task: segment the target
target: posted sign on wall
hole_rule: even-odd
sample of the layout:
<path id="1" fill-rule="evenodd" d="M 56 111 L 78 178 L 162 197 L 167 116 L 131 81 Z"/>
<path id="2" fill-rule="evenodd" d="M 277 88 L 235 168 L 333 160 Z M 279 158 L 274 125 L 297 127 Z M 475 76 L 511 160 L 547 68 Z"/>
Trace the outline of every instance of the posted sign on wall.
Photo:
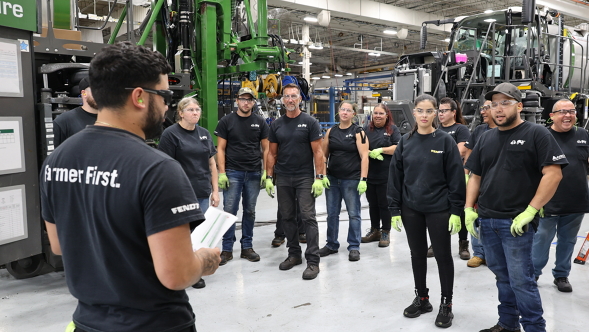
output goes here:
<path id="1" fill-rule="evenodd" d="M 37 0 L 0 0 L 0 26 L 4 26 L 36 32 L 38 28 L 37 23 Z"/>

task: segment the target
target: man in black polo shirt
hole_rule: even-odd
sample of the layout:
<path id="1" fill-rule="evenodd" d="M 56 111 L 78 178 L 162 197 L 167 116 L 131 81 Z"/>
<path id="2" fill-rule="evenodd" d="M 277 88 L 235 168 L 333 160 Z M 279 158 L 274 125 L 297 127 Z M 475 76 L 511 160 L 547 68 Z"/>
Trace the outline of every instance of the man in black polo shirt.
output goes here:
<path id="1" fill-rule="evenodd" d="M 467 188 L 465 215 L 467 229 L 471 234 L 478 236 L 473 224 L 478 216 L 473 208 L 478 198 L 478 213 L 480 217 L 480 238 L 483 244 L 488 267 L 496 276 L 500 305 L 498 306 L 499 318 L 498 325 L 480 332 L 511 331 L 520 331 L 520 322 L 526 332 L 545 331 L 546 326 L 539 292 L 535 281 L 531 253 L 538 212 L 553 196 L 562 177 L 561 167 L 569 163 L 552 136 L 545 127 L 523 121 L 518 114 L 522 111 L 521 94 L 517 87 L 509 83 L 502 83 L 485 95 L 486 100 L 492 100 L 491 109 L 492 117 L 498 128 L 490 130 L 483 134 L 475 146 L 465 166 L 471 173 Z"/>
<path id="2" fill-rule="evenodd" d="M 269 136 L 270 145 L 266 170 L 268 176 L 266 180 L 266 189 L 269 195 L 273 197 L 273 176 L 275 171 L 277 175 L 278 207 L 284 220 L 284 230 L 287 238 L 288 256 L 286 260 L 280 264 L 279 270 L 288 270 L 302 263 L 301 255 L 302 251 L 299 243 L 296 216 L 296 203 L 298 202 L 302 219 L 305 224 L 307 237 L 307 248 L 305 254 L 307 262 L 307 267 L 303 274 L 303 279 L 315 279 L 319 272 L 319 260 L 318 227 L 315 215 L 315 198 L 322 194 L 325 169 L 324 158 L 321 146 L 322 133 L 318 121 L 299 109 L 301 98 L 300 88 L 294 84 L 284 85 L 282 101 L 287 113 L 271 124 Z"/>
<path id="3" fill-rule="evenodd" d="M 241 241 L 241 257 L 253 262 L 259 261 L 260 257 L 253 249 L 253 235 L 256 204 L 260 189 L 262 166 L 262 156 L 260 152 L 261 146 L 264 157 L 268 153 L 268 126 L 264 119 L 258 115 L 251 112 L 256 101 L 253 91 L 249 88 L 240 88 L 236 102 L 238 107 L 236 112 L 227 115 L 220 119 L 215 132 L 218 138 L 218 145 L 217 162 L 219 170 L 219 188 L 223 189 L 223 197 L 224 211 L 236 215 L 239 208 L 240 198 L 243 197 L 242 234 Z M 232 259 L 233 246 L 236 240 L 235 224 L 224 234 L 221 255 L 221 265 L 225 264 Z"/>
<path id="4" fill-rule="evenodd" d="M 41 170 L 40 181 L 42 213 L 53 253 L 62 254 L 69 291 L 79 301 L 73 317 L 77 332 L 143 331 L 195 332 L 195 317 L 184 289 L 196 283 L 203 275 L 214 274 L 220 261 L 218 248 L 192 251 L 189 223 L 203 220 L 195 194 L 180 164 L 167 155 L 145 144 L 145 139 L 160 135 L 167 105 L 171 102 L 172 93 L 168 88 L 168 74 L 171 69 L 163 55 L 145 48 L 127 42 L 107 46 L 91 61 L 89 73 L 99 111 L 96 126 L 90 126 L 78 133 L 76 139 L 69 139 L 45 160 Z"/>
<path id="5" fill-rule="evenodd" d="M 53 122 L 54 144 L 54 148 L 56 148 L 66 139 L 82 130 L 88 125 L 92 125 L 96 122 L 98 112 L 96 103 L 92 95 L 88 78 L 84 77 L 78 85 L 80 90 L 83 104 L 56 117 Z"/>
<path id="6" fill-rule="evenodd" d="M 536 279 L 542 274 L 542 270 L 548 262 L 551 243 L 556 233 L 557 238 L 555 267 L 552 271 L 554 282 L 560 292 L 572 292 L 572 287 L 567 279 L 571 269 L 571 260 L 578 233 L 585 213 L 589 212 L 589 189 L 587 183 L 587 175 L 589 151 L 589 136 L 586 130 L 575 126 L 577 121 L 575 105 L 569 99 L 562 99 L 554 104 L 550 117 L 552 121 L 550 131 L 567 157 L 569 164 L 563 171 L 563 178 L 554 196 L 544 207 L 545 217 L 541 218 L 537 232 L 534 238 L 532 254 Z"/>

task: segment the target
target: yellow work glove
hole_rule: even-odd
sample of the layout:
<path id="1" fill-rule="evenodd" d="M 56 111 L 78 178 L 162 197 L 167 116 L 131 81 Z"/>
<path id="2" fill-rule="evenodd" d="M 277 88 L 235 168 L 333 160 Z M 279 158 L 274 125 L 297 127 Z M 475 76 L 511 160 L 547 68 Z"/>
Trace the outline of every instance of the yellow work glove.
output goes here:
<path id="1" fill-rule="evenodd" d="M 267 173 L 265 169 L 262 174 L 260 183 L 260 187 L 264 187 L 265 186 L 265 182 L 267 175 Z"/>
<path id="2" fill-rule="evenodd" d="M 265 188 L 268 195 L 272 198 L 274 198 L 274 185 L 271 178 L 266 178 L 265 183 Z"/>
<path id="3" fill-rule="evenodd" d="M 359 193 L 359 195 L 361 195 L 365 193 L 367 189 L 367 185 L 366 181 L 360 181 L 357 187 L 357 189 Z"/>
<path id="4" fill-rule="evenodd" d="M 393 216 L 391 219 L 391 224 L 392 228 L 399 232 L 401 232 L 401 228 L 403 227 L 401 216 Z"/>
<path id="5" fill-rule="evenodd" d="M 219 173 L 218 180 L 218 186 L 219 188 L 224 190 L 229 188 L 229 180 L 226 174 L 227 173 Z"/>
<path id="6" fill-rule="evenodd" d="M 313 183 L 311 192 L 315 198 L 319 196 L 323 193 L 323 180 L 319 179 L 315 179 L 314 183 Z"/>
<path id="7" fill-rule="evenodd" d="M 369 157 L 375 159 L 380 160 L 380 161 L 384 160 L 384 157 L 382 155 L 383 148 L 377 148 L 377 149 L 371 150 L 369 153 Z"/>
<path id="8" fill-rule="evenodd" d="M 531 222 L 534 218 L 538 210 L 533 207 L 529 205 L 524 212 L 520 213 L 516 218 L 514 218 L 510 229 L 511 233 L 514 237 L 523 235 L 525 231 L 524 227 Z"/>
<path id="9" fill-rule="evenodd" d="M 459 216 L 452 214 L 449 219 L 449 224 L 448 231 L 449 231 L 451 235 L 453 235 L 457 233 L 461 230 L 461 220 Z"/>
<path id="10" fill-rule="evenodd" d="M 469 179 L 469 175 L 467 174 L 465 174 L 465 183 L 468 184 Z"/>
<path id="11" fill-rule="evenodd" d="M 468 231 L 471 235 L 477 239 L 479 239 L 479 235 L 475 227 L 475 222 L 478 217 L 478 215 L 474 208 L 470 207 L 471 208 L 465 208 L 464 213 L 465 211 L 465 224 Z"/>
<path id="12" fill-rule="evenodd" d="M 330 182 L 327 176 L 324 176 L 323 180 L 322 178 L 322 184 L 324 188 L 329 189 L 330 187 Z"/>

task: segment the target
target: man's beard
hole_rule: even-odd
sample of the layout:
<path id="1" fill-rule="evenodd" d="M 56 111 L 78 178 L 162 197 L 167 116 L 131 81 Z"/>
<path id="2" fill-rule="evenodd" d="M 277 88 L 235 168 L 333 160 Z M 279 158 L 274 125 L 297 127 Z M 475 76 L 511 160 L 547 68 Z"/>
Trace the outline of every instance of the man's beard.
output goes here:
<path id="1" fill-rule="evenodd" d="M 96 110 L 98 109 L 98 106 L 95 101 L 92 97 L 88 96 L 86 100 L 87 104 L 91 107 Z"/>
<path id="2" fill-rule="evenodd" d="M 148 111 L 143 128 L 142 129 L 146 138 L 147 139 L 151 139 L 159 137 L 163 131 L 163 117 L 159 116 L 159 115 L 152 98 L 150 98 L 149 106 L 148 107 Z"/>
<path id="3" fill-rule="evenodd" d="M 516 113 L 511 116 L 506 116 L 505 118 L 505 122 L 502 124 L 501 125 L 497 123 L 494 117 L 492 117 L 493 122 L 499 127 L 509 127 L 514 124 L 520 114 Z"/>

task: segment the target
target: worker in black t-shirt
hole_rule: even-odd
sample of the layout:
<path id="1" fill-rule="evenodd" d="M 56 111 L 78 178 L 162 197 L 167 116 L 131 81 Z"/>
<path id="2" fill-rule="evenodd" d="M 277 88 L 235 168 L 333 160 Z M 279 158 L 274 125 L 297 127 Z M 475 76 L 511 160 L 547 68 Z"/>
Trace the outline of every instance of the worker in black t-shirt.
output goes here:
<path id="1" fill-rule="evenodd" d="M 462 115 L 462 112 L 459 104 L 451 98 L 445 97 L 439 101 L 438 119 L 440 123 L 439 129 L 449 134 L 456 142 L 462 158 L 464 159 L 467 149 L 464 145 L 470 136 L 470 132 Z M 459 250 L 458 250 L 460 258 L 464 260 L 469 260 L 470 258 L 468 235 L 464 222 L 464 214 L 460 214 L 462 226 L 460 232 L 458 233 L 459 239 Z M 428 249 L 428 257 L 433 256 L 429 251 Z"/>
<path id="2" fill-rule="evenodd" d="M 215 131 L 218 138 L 218 152 L 217 156 L 219 171 L 219 185 L 223 192 L 224 211 L 237 216 L 240 200 L 243 196 L 243 203 L 241 249 L 240 257 L 253 262 L 259 261 L 260 257 L 253 249 L 253 236 L 256 205 L 261 185 L 265 180 L 265 174 L 262 174 L 263 163 L 266 159 L 268 148 L 268 125 L 262 117 L 252 112 L 256 101 L 254 93 L 250 88 L 244 87 L 239 90 L 236 102 L 238 107 L 236 111 L 221 118 Z M 233 247 L 236 240 L 235 231 L 235 223 L 223 236 L 221 259 L 221 266 L 233 258 Z"/>
<path id="3" fill-rule="evenodd" d="M 323 140 L 322 149 L 328 162 L 327 171 L 327 176 L 323 179 L 326 189 L 327 227 L 327 244 L 319 250 L 319 255 L 323 257 L 338 252 L 340 245 L 338 241 L 339 225 L 339 216 L 341 212 L 341 203 L 344 199 L 349 219 L 349 223 L 347 241 L 348 241 L 349 261 L 360 261 L 361 223 L 361 209 L 360 196 L 367 190 L 368 161 L 368 142 L 363 129 L 352 122 L 357 110 L 357 104 L 347 101 L 342 101 L 337 109 L 340 122 L 328 130 Z"/>
<path id="4" fill-rule="evenodd" d="M 272 197 L 274 189 L 273 178 L 275 172 L 277 176 L 276 181 L 278 200 L 278 207 L 284 219 L 284 230 L 287 238 L 288 256 L 286 260 L 280 264 L 279 270 L 288 270 L 302 263 L 302 252 L 298 239 L 297 223 L 295 218 L 296 202 L 299 204 L 302 220 L 305 224 L 307 237 L 307 246 L 305 254 L 307 265 L 302 277 L 307 280 L 316 278 L 319 272 L 319 261 L 318 226 L 315 214 L 315 198 L 321 195 L 323 191 L 323 179 L 325 172 L 324 157 L 321 146 L 322 133 L 318 121 L 300 110 L 301 94 L 299 86 L 295 84 L 288 84 L 283 87 L 282 103 L 286 110 L 285 115 L 274 121 L 270 127 L 269 138 L 270 144 L 266 169 L 267 173 L 266 186 L 267 193 Z"/>
<path id="5" fill-rule="evenodd" d="M 40 173 L 41 207 L 52 252 L 62 254 L 68 288 L 78 302 L 73 318 L 77 331 L 96 331 L 195 332 L 195 316 L 184 289 L 196 283 L 202 276 L 215 273 L 220 261 L 219 248 L 203 248 L 193 252 L 189 224 L 203 220 L 194 190 L 180 164 L 162 152 L 148 146 L 144 140 L 160 136 L 165 113 L 174 93 L 168 89 L 168 74 L 172 69 L 160 53 L 126 42 L 107 46 L 93 58 L 88 71 L 99 112 L 95 126 L 90 126 L 78 133 L 76 139 L 69 139 L 45 160 Z"/>
<path id="6" fill-rule="evenodd" d="M 451 136 L 433 125 L 436 115 L 437 102 L 434 97 L 426 94 L 416 97 L 414 113 L 416 123 L 412 131 L 401 138 L 391 161 L 387 194 L 391 216 L 392 227 L 399 232 L 404 224 L 410 249 L 416 296 L 412 304 L 404 309 L 404 316 L 414 318 L 433 310 L 429 300 L 429 290 L 426 284 L 428 246 L 426 233 L 429 234 L 438 267 L 442 297 L 435 323 L 437 327 L 450 327 L 453 319 L 452 306 L 454 275 L 454 268 L 450 244 L 451 236 L 459 232 L 461 227 L 460 215 L 464 205 L 465 195 L 465 183 L 462 163 L 456 143 Z"/>
<path id="7" fill-rule="evenodd" d="M 96 120 L 98 111 L 96 103 L 92 95 L 89 80 L 86 76 L 80 82 L 78 86 L 81 94 L 83 104 L 56 117 L 53 122 L 54 144 L 54 148 L 56 148 L 64 141 L 71 136 L 77 133 L 83 129 L 88 125 L 93 125 Z"/>
<path id="8" fill-rule="evenodd" d="M 464 160 L 465 165 L 474 147 L 483 133 L 493 128 L 497 127 L 491 116 L 490 109 L 491 101 L 486 99 L 480 110 L 481 117 L 483 123 L 475 128 L 469 139 L 465 144 L 466 149 L 466 154 Z M 475 268 L 483 264 L 486 264 L 483 246 L 479 239 L 471 235 L 471 244 L 473 252 L 472 258 L 467 261 L 467 266 Z M 465 174 L 466 182 L 468 183 L 470 172 L 469 170 L 465 168 Z"/>
<path id="9" fill-rule="evenodd" d="M 587 183 L 587 175 L 589 152 L 589 136 L 586 130 L 575 126 L 577 121 L 575 105 L 569 99 L 561 99 L 554 104 L 550 117 L 552 124 L 549 129 L 569 161 L 569 165 L 562 170 L 563 177 L 554 196 L 544 207 L 545 216 L 540 219 L 538 230 L 534 237 L 532 252 L 536 281 L 542 274 L 542 270 L 548 262 L 550 247 L 555 235 L 557 235 L 556 256 L 555 267 L 552 271 L 554 282 L 560 292 L 572 292 L 572 287 L 568 279 L 570 273 L 572 256 L 574 248 L 584 215 L 589 211 L 589 189 Z"/>
<path id="10" fill-rule="evenodd" d="M 399 129 L 393 123 L 392 115 L 386 104 L 379 104 L 374 107 L 371 116 L 371 120 L 364 128 L 369 144 L 369 166 L 368 170 L 366 198 L 369 204 L 369 212 L 371 223 L 371 227 L 366 235 L 360 239 L 362 243 L 367 243 L 375 241 L 379 241 L 379 247 L 388 247 L 390 243 L 391 216 L 388 207 L 388 202 L 386 196 L 390 162 L 393 154 L 401 137 Z"/>
<path id="11" fill-rule="evenodd" d="M 483 244 L 487 266 L 495 275 L 500 303 L 498 307 L 499 321 L 494 327 L 481 331 L 520 331 L 520 322 L 525 331 L 545 331 L 546 327 L 541 300 L 534 274 L 531 252 L 538 212 L 553 196 L 562 177 L 561 168 L 569 163 L 567 159 L 549 131 L 543 126 L 523 121 L 519 115 L 523 108 L 521 93 L 517 87 L 509 83 L 501 83 L 493 91 L 486 93 L 485 98 L 492 101 L 491 112 L 493 120 L 498 127 L 484 133 L 476 144 L 465 166 L 471 173 L 468 183 L 465 216 L 467 228 L 472 235 L 479 236 Z M 474 223 L 479 216 L 480 232 L 476 231 Z M 478 214 L 474 210 L 474 203 L 478 203 Z"/>

